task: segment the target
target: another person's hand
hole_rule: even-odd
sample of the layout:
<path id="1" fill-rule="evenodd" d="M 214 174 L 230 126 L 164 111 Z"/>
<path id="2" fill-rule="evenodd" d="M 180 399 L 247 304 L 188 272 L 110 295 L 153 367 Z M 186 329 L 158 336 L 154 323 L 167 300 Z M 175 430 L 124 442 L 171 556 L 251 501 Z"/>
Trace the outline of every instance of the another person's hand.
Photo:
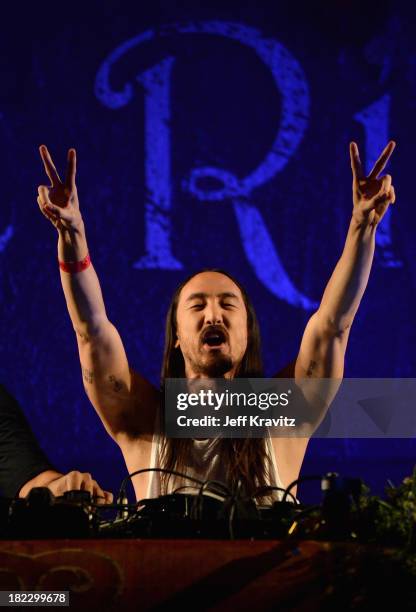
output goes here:
<path id="1" fill-rule="evenodd" d="M 89 473 L 82 473 L 78 471 L 72 471 L 68 473 L 52 480 L 43 486 L 48 487 L 55 496 L 60 496 L 67 491 L 78 490 L 84 490 L 89 491 L 97 503 L 106 504 L 112 503 L 113 499 L 112 492 L 104 491 Z"/>
<path id="2" fill-rule="evenodd" d="M 112 503 L 113 497 L 111 492 L 104 491 L 92 477 L 90 473 L 82 473 L 78 471 L 72 471 L 66 474 L 60 473 L 54 470 L 47 470 L 40 473 L 22 486 L 19 492 L 19 497 L 23 498 L 26 497 L 30 490 L 35 487 L 48 487 L 55 496 L 62 496 L 65 492 L 75 490 L 88 490 L 97 503 L 102 504 Z"/>
<path id="3" fill-rule="evenodd" d="M 379 157 L 370 173 L 366 176 L 363 170 L 358 148 L 357 144 L 353 141 L 350 145 L 351 166 L 353 175 L 353 216 L 359 224 L 363 224 L 374 226 L 378 225 L 387 210 L 389 205 L 395 202 L 395 191 L 392 183 L 392 179 L 391 175 L 379 176 L 386 165 L 395 147 L 395 141 L 390 141 L 385 148 Z"/>
<path id="4" fill-rule="evenodd" d="M 75 180 L 76 174 L 76 153 L 75 149 L 69 149 L 67 167 L 65 181 L 62 182 L 46 146 L 42 144 L 39 149 L 46 173 L 51 181 L 51 185 L 47 186 L 41 184 L 38 188 L 38 196 L 37 200 L 42 214 L 51 221 L 58 231 L 77 229 L 82 225 L 82 219 L 79 208 L 79 204 Z"/>

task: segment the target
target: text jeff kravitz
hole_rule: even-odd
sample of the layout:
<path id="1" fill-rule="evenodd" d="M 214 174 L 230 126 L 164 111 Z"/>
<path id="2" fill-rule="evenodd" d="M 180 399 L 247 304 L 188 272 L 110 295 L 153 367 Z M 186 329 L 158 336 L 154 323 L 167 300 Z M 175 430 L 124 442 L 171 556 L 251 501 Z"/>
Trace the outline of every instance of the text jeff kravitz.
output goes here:
<path id="1" fill-rule="evenodd" d="M 247 427 L 296 427 L 296 419 L 283 416 L 276 418 L 267 418 L 256 415 L 242 415 L 232 418 L 226 414 L 224 418 L 220 417 L 206 415 L 200 418 L 193 418 L 182 415 L 177 418 L 177 425 L 181 427 Z"/>

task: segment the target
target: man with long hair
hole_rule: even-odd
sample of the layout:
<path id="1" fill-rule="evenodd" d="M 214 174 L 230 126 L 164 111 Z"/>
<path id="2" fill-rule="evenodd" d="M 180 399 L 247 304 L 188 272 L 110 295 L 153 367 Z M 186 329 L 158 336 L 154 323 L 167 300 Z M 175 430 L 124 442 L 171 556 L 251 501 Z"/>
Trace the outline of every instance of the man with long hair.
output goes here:
<path id="1" fill-rule="evenodd" d="M 108 432 L 121 448 L 129 473 L 151 467 L 161 467 L 199 478 L 226 481 L 231 487 L 241 483 L 248 494 L 254 494 L 260 486 L 285 487 L 298 477 L 309 438 L 181 440 L 166 438 L 160 428 L 160 391 L 131 369 L 118 331 L 107 317 L 99 282 L 89 256 L 84 225 L 80 211 L 76 185 L 76 154 L 74 149 L 69 149 L 66 179 L 61 181 L 47 148 L 42 144 L 40 152 L 51 185 L 38 187 L 38 203 L 41 211 L 58 230 L 58 253 L 62 285 L 77 340 L 85 390 Z M 221 377 L 261 377 L 260 338 L 255 312 L 243 287 L 227 273 L 215 270 L 198 272 L 185 280 L 175 292 L 168 312 L 162 382 L 168 377 L 182 377 L 190 379 Z M 342 379 L 345 353 L 351 326 L 367 284 L 374 254 L 376 230 L 389 205 L 396 200 L 391 175 L 380 176 L 395 146 L 391 141 L 385 148 L 368 176 L 363 172 L 357 145 L 351 142 L 350 152 L 353 181 L 353 212 L 343 252 L 327 285 L 319 307 L 308 321 L 295 362 L 279 375 L 296 378 Z M 148 472 L 133 479 L 137 499 L 175 490 L 183 481 Z"/>

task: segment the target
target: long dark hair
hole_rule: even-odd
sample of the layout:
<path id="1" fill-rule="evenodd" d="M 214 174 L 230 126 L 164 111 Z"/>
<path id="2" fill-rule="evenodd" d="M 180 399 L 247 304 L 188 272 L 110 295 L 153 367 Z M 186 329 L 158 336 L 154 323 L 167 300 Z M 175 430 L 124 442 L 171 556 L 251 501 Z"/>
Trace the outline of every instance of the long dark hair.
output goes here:
<path id="1" fill-rule="evenodd" d="M 175 346 L 177 338 L 177 308 L 181 292 L 185 285 L 195 276 L 203 272 L 216 272 L 224 275 L 231 279 L 241 291 L 247 314 L 247 349 L 236 373 L 236 377 L 243 378 L 254 378 L 263 376 L 260 332 L 256 314 L 251 301 L 245 289 L 233 276 L 221 269 L 204 269 L 189 276 L 179 285 L 174 294 L 168 310 L 166 321 L 165 345 L 161 377 L 162 392 L 164 388 L 164 381 L 168 378 L 185 378 L 185 362 L 180 348 Z M 249 496 L 259 487 L 267 486 L 270 482 L 271 464 L 266 450 L 265 439 L 246 438 L 242 439 L 221 439 L 221 446 L 220 450 L 223 464 L 227 466 L 227 475 L 228 485 L 234 488 L 239 484 Z M 161 464 L 165 469 L 186 472 L 190 448 L 192 440 L 188 439 L 171 438 L 163 437 L 161 452 Z M 162 489 L 166 494 L 168 487 L 169 475 L 161 474 Z"/>

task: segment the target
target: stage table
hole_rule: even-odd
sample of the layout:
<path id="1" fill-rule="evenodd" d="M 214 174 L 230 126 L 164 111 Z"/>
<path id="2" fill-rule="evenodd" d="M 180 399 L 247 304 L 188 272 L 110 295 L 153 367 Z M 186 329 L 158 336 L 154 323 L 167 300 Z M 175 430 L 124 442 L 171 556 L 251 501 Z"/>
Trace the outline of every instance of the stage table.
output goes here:
<path id="1" fill-rule="evenodd" d="M 0 541 L 0 590 L 23 590 L 70 591 L 70 610 L 141 610 L 152 609 L 205 610 L 259 610 L 294 609 L 298 611 L 323 610 L 333 595 L 335 583 L 359 573 L 368 559 L 368 548 L 352 543 L 333 543 L 313 541 L 248 541 L 115 539 L 97 540 L 54 540 Z"/>

